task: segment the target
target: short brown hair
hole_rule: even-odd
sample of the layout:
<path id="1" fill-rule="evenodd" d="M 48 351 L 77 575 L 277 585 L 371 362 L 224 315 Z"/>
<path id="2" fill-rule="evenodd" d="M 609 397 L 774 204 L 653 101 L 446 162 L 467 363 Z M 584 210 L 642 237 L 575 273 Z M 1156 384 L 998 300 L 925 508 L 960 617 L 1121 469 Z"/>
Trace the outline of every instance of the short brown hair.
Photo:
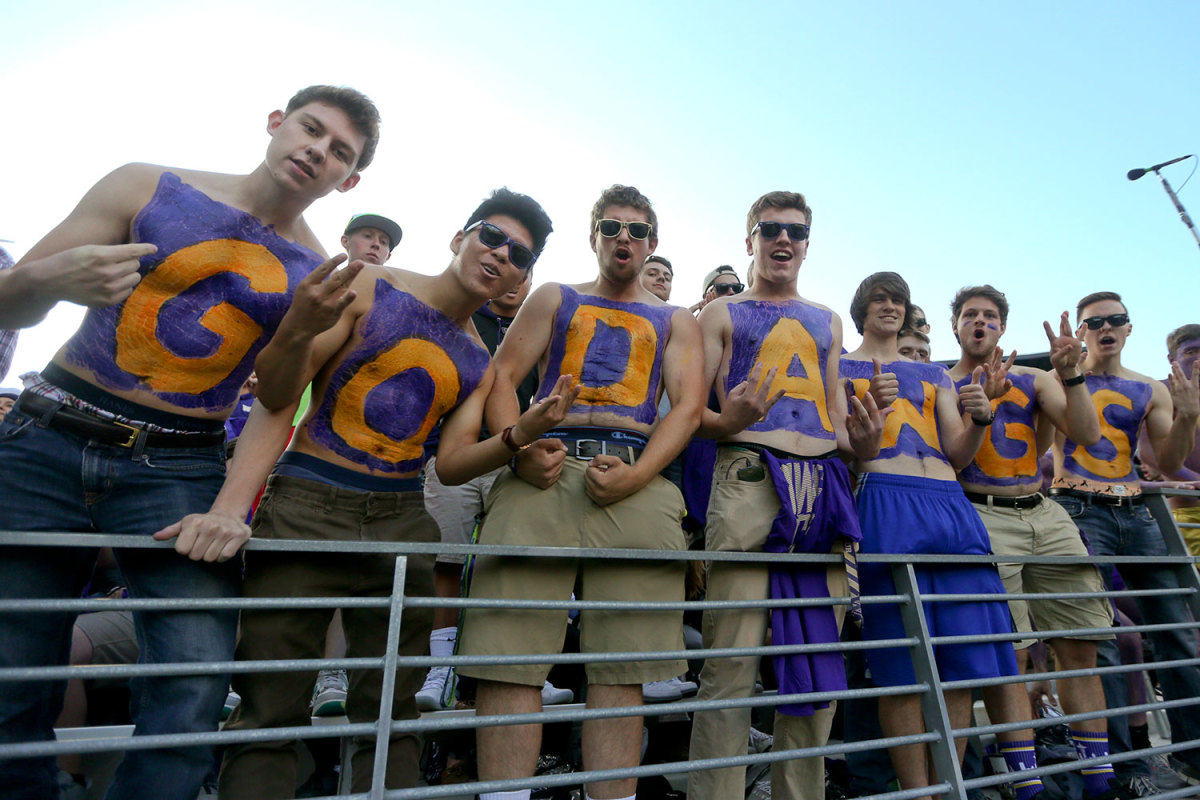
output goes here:
<path id="1" fill-rule="evenodd" d="M 989 284 L 963 287 L 957 293 L 951 305 L 952 312 L 951 325 L 957 339 L 957 320 L 966 302 L 973 297 L 982 297 L 994 303 L 998 308 L 1002 325 L 1006 325 L 1009 308 L 1005 294 Z"/>
<path id="2" fill-rule="evenodd" d="M 746 228 L 748 237 L 759 220 L 763 211 L 770 208 L 799 210 L 805 214 L 807 224 L 811 226 L 812 218 L 812 211 L 803 194 L 784 191 L 774 191 L 763 195 L 753 203 L 747 215 Z"/>
<path id="3" fill-rule="evenodd" d="M 916 338 L 926 344 L 930 344 L 930 339 L 928 335 L 914 328 L 905 327 L 900 330 L 897 335 L 897 339 L 908 336 Z"/>
<path id="4" fill-rule="evenodd" d="M 1173 358 L 1175 353 L 1182 344 L 1187 341 L 1193 339 L 1200 339 L 1200 324 L 1186 324 L 1168 333 L 1166 341 L 1168 353 L 1168 359 Z"/>
<path id="5" fill-rule="evenodd" d="M 911 294 L 908 284 L 898 273 L 887 271 L 872 274 L 862 281 L 853 298 L 850 307 L 850 315 L 858 333 L 862 334 L 866 312 L 872 294 L 877 290 L 883 290 L 891 296 L 902 297 L 906 313 L 901 329 L 911 327 Z"/>
<path id="6" fill-rule="evenodd" d="M 348 116 L 355 128 L 366 138 L 355 168 L 356 172 L 366 168 L 372 161 L 378 144 L 380 117 L 377 107 L 368 97 L 352 88 L 327 85 L 313 85 L 299 91 L 289 101 L 285 110 L 285 116 L 306 105 L 316 102 L 323 103 L 340 109 Z"/>
<path id="7" fill-rule="evenodd" d="M 589 233 L 594 232 L 599 221 L 604 213 L 605 209 L 611 206 L 626 206 L 645 212 L 647 216 L 647 221 L 652 227 L 651 237 L 659 237 L 657 218 L 650 200 L 641 193 L 636 187 L 615 184 L 604 190 L 594 205 L 591 214 L 591 222 Z"/>
<path id="8" fill-rule="evenodd" d="M 1092 304 L 1098 302 L 1110 300 L 1121 303 L 1124 310 L 1128 315 L 1128 309 L 1123 302 L 1122 298 L 1118 293 L 1109 291 L 1103 291 L 1090 294 L 1081 299 L 1077 305 L 1076 316 L 1076 324 L 1080 321 L 1083 309 Z"/>

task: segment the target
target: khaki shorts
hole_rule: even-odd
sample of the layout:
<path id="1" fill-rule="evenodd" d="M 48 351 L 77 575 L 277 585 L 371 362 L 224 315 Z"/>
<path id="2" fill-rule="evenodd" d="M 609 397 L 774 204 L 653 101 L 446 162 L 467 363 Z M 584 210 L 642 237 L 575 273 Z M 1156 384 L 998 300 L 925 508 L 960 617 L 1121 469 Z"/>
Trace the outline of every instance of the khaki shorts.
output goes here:
<path id="1" fill-rule="evenodd" d="M 584 479 L 587 462 L 568 457 L 559 481 L 542 491 L 507 472 L 497 479 L 488 498 L 479 543 L 485 544 L 685 550 L 685 537 L 681 527 L 685 507 L 680 491 L 659 475 L 637 493 L 609 506 L 598 506 L 585 494 Z M 578 599 L 665 602 L 683 601 L 685 561 L 630 561 L 480 556 L 475 563 L 470 592 L 472 598 L 567 600 L 574 590 Z M 561 651 L 567 623 L 567 612 L 558 610 L 471 609 L 465 612 L 459 655 L 557 654 Z M 662 611 L 583 611 L 580 617 L 581 653 L 682 650 L 682 610 Z M 590 684 L 630 685 L 668 679 L 687 671 L 684 660 L 589 663 L 586 668 Z M 551 667 L 550 663 L 526 665 L 461 666 L 459 673 L 481 679 L 541 687 Z"/>
<path id="2" fill-rule="evenodd" d="M 436 522 L 441 532 L 441 542 L 448 544 L 471 544 L 477 516 L 483 511 L 486 499 L 494 482 L 499 475 L 508 471 L 505 466 L 475 478 L 462 485 L 446 486 L 438 479 L 435 469 L 436 457 L 431 457 L 425 466 L 424 499 L 426 509 Z M 436 563 L 462 565 L 466 559 L 465 553 L 442 553 L 437 556 Z"/>
<path id="3" fill-rule="evenodd" d="M 997 555 L 1088 556 L 1078 529 L 1060 505 L 1046 498 L 1034 508 L 1021 510 L 972 502 L 988 532 L 993 553 Z M 1113 618 L 1110 604 L 1105 598 L 1092 598 L 1025 601 L 1016 599 L 1008 603 L 1018 632 L 1033 631 L 1033 622 L 1042 631 L 1070 629 L 1111 627 Z M 1097 568 L 1090 564 L 1044 564 L 999 562 L 997 567 L 1007 593 L 1094 592 L 1104 591 L 1104 585 Z M 1112 634 L 1092 634 L 1069 637 L 1084 640 L 1112 639 Z M 1016 649 L 1027 648 L 1037 640 L 1029 639 L 1013 643 Z"/>

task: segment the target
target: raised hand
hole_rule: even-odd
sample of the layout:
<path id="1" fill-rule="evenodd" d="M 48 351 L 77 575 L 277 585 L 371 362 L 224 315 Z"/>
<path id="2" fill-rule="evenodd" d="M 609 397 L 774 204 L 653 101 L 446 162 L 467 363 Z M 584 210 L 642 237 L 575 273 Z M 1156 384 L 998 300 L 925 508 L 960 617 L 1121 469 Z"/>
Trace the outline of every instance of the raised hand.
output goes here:
<path id="1" fill-rule="evenodd" d="M 1192 375 L 1190 379 L 1178 363 L 1172 362 L 1172 370 L 1168 378 L 1168 386 L 1176 415 L 1186 418 L 1195 418 L 1200 415 L 1200 365 L 1194 366 L 1192 370 Z"/>
<path id="2" fill-rule="evenodd" d="M 1083 344 L 1081 337 L 1076 336 L 1069 323 L 1069 316 L 1067 311 L 1063 311 L 1061 315 L 1058 335 L 1056 336 L 1051 325 L 1048 321 L 1043 321 L 1044 329 L 1047 336 L 1050 350 L 1049 357 L 1052 365 L 1058 373 L 1077 371 L 1082 360 Z M 1076 377 L 1072 374 L 1063 377 Z"/>
<path id="3" fill-rule="evenodd" d="M 865 393 L 862 402 L 856 397 L 851 380 L 845 378 L 844 385 L 847 397 L 847 410 L 846 425 L 849 441 L 855 454 L 859 459 L 868 460 L 875 458 L 878 454 L 881 446 L 886 416 L 895 410 L 890 407 L 879 409 L 871 392 Z"/>
<path id="4" fill-rule="evenodd" d="M 991 404 L 983 385 L 983 380 L 985 372 L 984 367 L 978 365 L 974 370 L 970 381 L 959 390 L 960 405 L 965 413 L 969 414 L 974 419 L 978 421 L 990 420 L 992 416 Z"/>
<path id="5" fill-rule="evenodd" d="M 777 370 L 776 366 L 770 369 L 762 377 L 762 365 L 759 361 L 753 365 L 745 380 L 735 386 L 726 396 L 722 409 L 721 417 L 730 434 L 739 432 L 763 419 L 770 409 L 786 392 L 782 389 L 772 394 L 771 389 Z"/>
<path id="6" fill-rule="evenodd" d="M 311 337 L 319 334 L 335 325 L 344 311 L 356 297 L 356 292 L 348 288 L 366 264 L 359 260 L 351 262 L 342 270 L 335 272 L 336 267 L 347 259 L 346 254 L 338 254 L 324 263 L 298 283 L 292 304 L 280 326 Z"/>
<path id="7" fill-rule="evenodd" d="M 1014 363 L 1017 353 L 1013 350 L 1007 360 L 1003 360 L 1003 351 L 998 346 L 983 367 L 984 371 L 983 387 L 988 399 L 996 399 L 1004 396 L 1012 387 L 1012 383 L 1008 376 L 1008 372 Z"/>
<path id="8" fill-rule="evenodd" d="M 514 430 L 514 439 L 518 445 L 536 440 L 544 433 L 560 425 L 566 418 L 574 404 L 582 388 L 582 383 L 572 386 L 573 376 L 568 373 L 560 376 L 552 390 L 550 395 L 540 400 L 524 412 L 519 419 Z"/>
<path id="9" fill-rule="evenodd" d="M 882 372 L 881 362 L 877 359 L 873 359 L 873 371 L 868 391 L 873 397 L 877 408 L 887 408 L 897 399 L 899 392 L 899 382 L 894 372 Z"/>

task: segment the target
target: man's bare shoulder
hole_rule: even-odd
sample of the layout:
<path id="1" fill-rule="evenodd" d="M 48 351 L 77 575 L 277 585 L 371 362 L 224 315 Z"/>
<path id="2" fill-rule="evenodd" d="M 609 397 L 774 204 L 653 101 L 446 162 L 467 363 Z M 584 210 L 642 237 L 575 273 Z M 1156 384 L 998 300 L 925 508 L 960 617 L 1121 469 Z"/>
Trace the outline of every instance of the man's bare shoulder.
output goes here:
<path id="1" fill-rule="evenodd" d="M 1132 370 L 1122 366 L 1117 375 L 1120 379 L 1155 385 L 1160 385 L 1159 381 L 1149 376 Z"/>

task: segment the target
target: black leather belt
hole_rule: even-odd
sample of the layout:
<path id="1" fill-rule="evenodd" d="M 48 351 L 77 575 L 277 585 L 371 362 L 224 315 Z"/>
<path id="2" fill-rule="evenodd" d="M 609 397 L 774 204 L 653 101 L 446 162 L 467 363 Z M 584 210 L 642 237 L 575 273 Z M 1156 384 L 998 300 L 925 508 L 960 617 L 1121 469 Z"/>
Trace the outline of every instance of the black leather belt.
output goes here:
<path id="1" fill-rule="evenodd" d="M 1031 495 L 1015 496 L 992 495 L 967 491 L 964 491 L 966 498 L 973 503 L 1022 510 L 1032 509 L 1038 506 L 1044 498 L 1042 494 L 1036 493 Z"/>
<path id="2" fill-rule="evenodd" d="M 62 405 L 47 398 L 25 392 L 19 398 L 16 408 L 32 417 L 37 418 L 42 425 L 63 430 L 101 443 L 126 448 L 133 448 L 141 437 L 144 447 L 157 448 L 194 448 L 221 445 L 225 440 L 225 430 L 202 433 L 168 433 L 150 432 L 141 427 L 100 418 L 79 410 Z"/>
<path id="3" fill-rule="evenodd" d="M 631 466 L 635 464 L 638 456 L 642 453 L 643 448 L 630 445 L 618 444 L 601 439 L 564 439 L 568 454 L 580 460 L 590 460 L 599 455 L 608 455 L 615 456 L 623 462 Z"/>
<path id="4" fill-rule="evenodd" d="M 1145 495 L 1140 493 L 1126 496 L 1103 494 L 1065 488 L 1054 488 L 1049 491 L 1052 496 L 1068 496 L 1080 499 L 1087 503 L 1110 506 L 1137 505 L 1145 502 Z"/>

